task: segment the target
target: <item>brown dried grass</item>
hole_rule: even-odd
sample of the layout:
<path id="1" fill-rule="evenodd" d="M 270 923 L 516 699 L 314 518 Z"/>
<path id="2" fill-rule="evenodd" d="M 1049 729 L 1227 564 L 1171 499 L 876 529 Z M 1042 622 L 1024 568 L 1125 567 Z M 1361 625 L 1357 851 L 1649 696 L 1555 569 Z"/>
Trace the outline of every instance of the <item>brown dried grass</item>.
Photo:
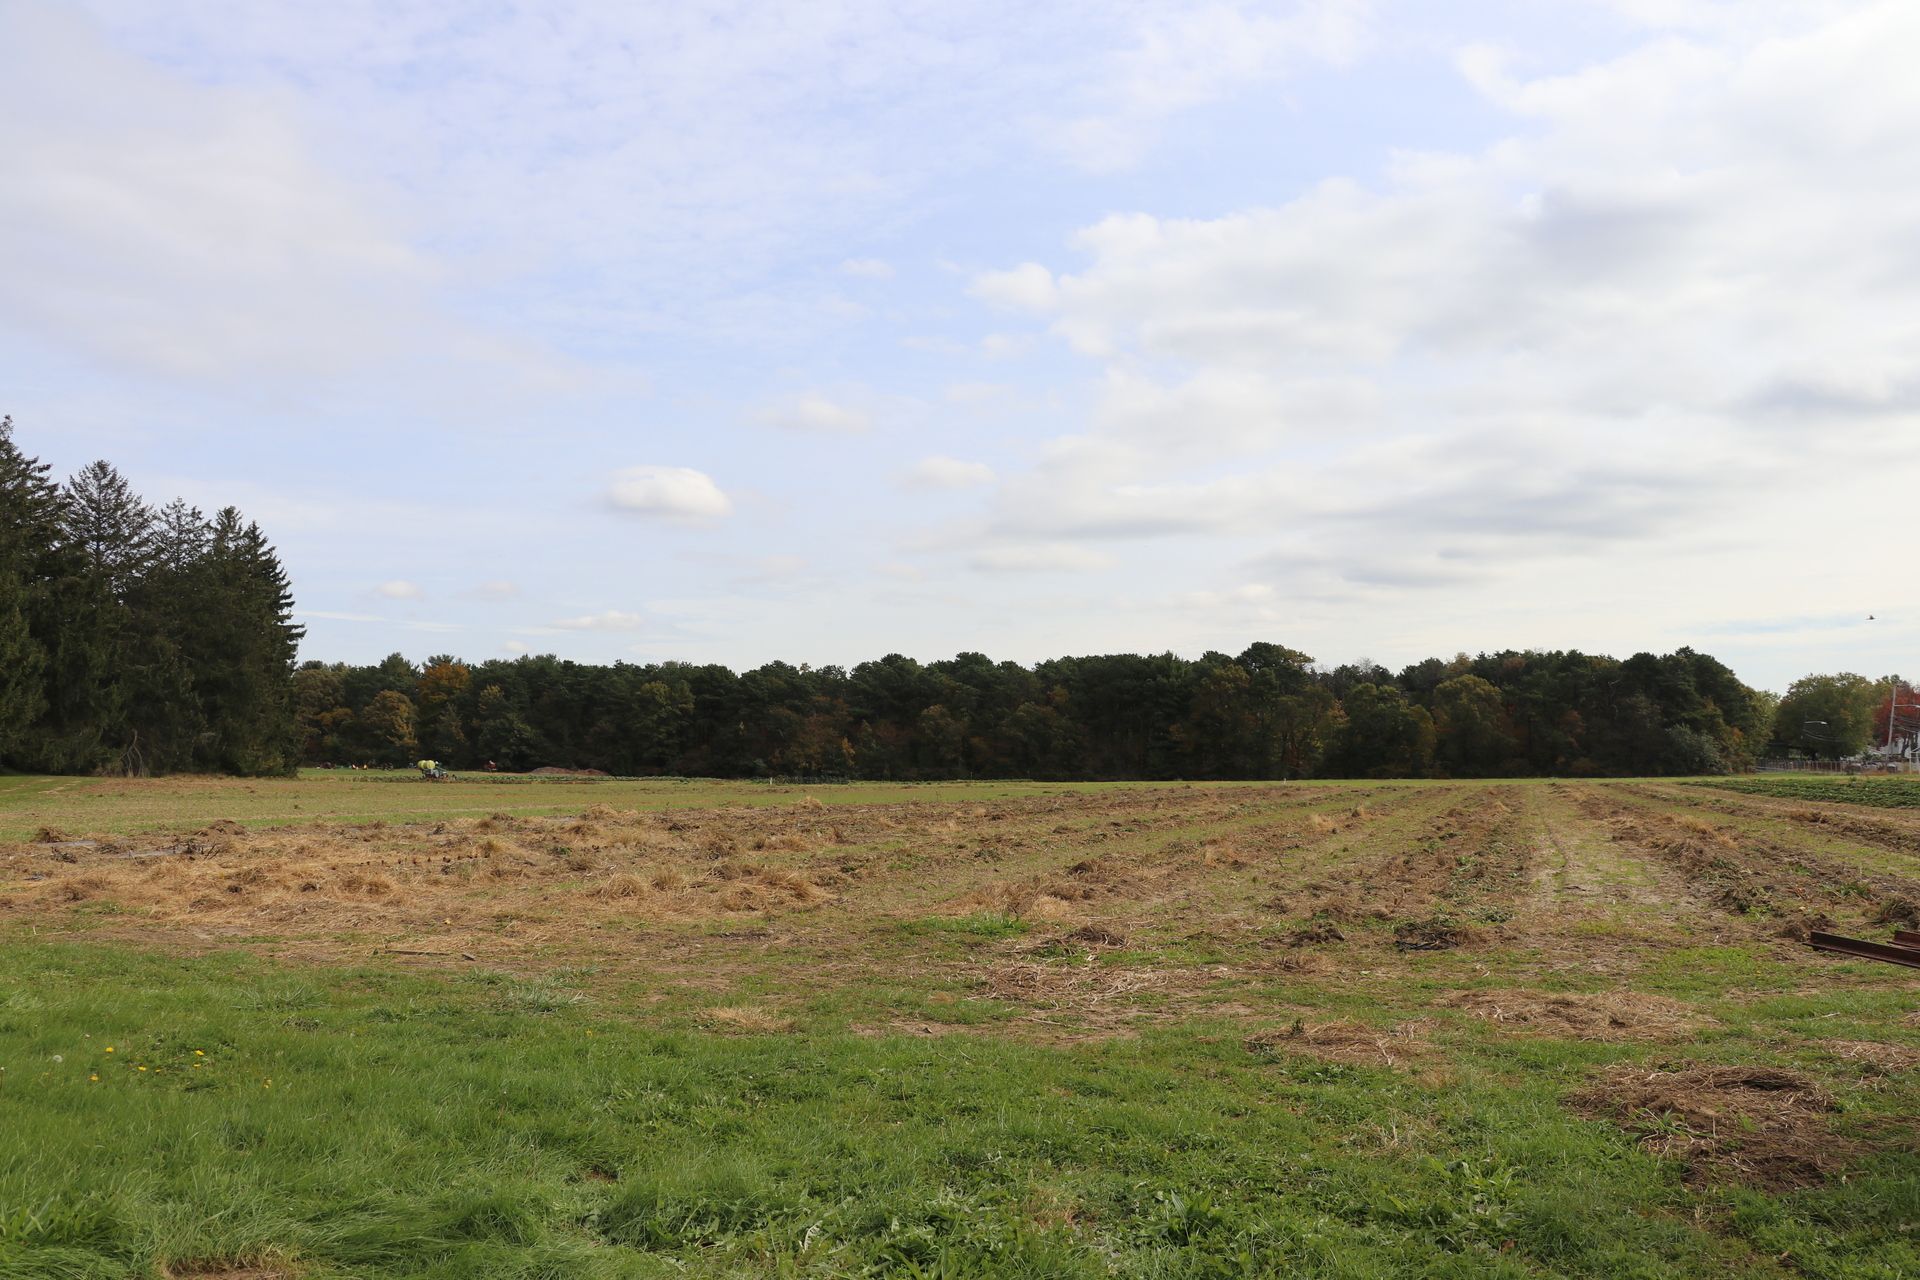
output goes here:
<path id="1" fill-rule="evenodd" d="M 1686 1036 L 1717 1021 L 1673 999 L 1625 990 L 1592 994 L 1554 993 L 1526 990 L 1479 990 L 1457 992 L 1437 1000 L 1439 1006 L 1453 1008 L 1507 1027 L 1533 1034 L 1589 1040 L 1667 1040 Z"/>
<path id="2" fill-rule="evenodd" d="M 765 1008 L 750 1006 L 721 1006 L 702 1010 L 702 1016 L 723 1030 L 752 1034 L 772 1034 L 789 1032 L 795 1029 L 796 1023 L 794 1019 Z"/>
<path id="3" fill-rule="evenodd" d="M 593 897 L 627 899 L 648 897 L 651 888 L 645 881 L 634 875 L 623 873 L 613 876 L 592 891 Z"/>
<path id="4" fill-rule="evenodd" d="M 1832 1133 L 1827 1116 L 1835 1109 L 1832 1098 L 1813 1078 L 1801 1072 L 1775 1067 L 1685 1065 L 1651 1072 L 1639 1067 L 1609 1069 L 1593 1084 L 1568 1096 L 1567 1105 L 1579 1114 L 1609 1120 L 1641 1135 L 1642 1145 L 1655 1155 L 1686 1161 L 1689 1182 L 1729 1181 L 1747 1183 L 1776 1191 L 1817 1184 L 1838 1171 L 1865 1148 Z"/>
<path id="5" fill-rule="evenodd" d="M 1882 1043 L 1844 1040 L 1823 1040 L 1818 1043 L 1824 1051 L 1834 1056 L 1853 1063 L 1864 1065 L 1881 1074 L 1909 1071 L 1920 1065 L 1920 1050 L 1907 1046 Z"/>
<path id="6" fill-rule="evenodd" d="M 1380 1064 L 1393 1067 L 1433 1048 L 1425 1035 L 1429 1025 L 1420 1020 L 1385 1030 L 1344 1019 L 1316 1025 L 1298 1019 L 1289 1026 L 1256 1033 L 1243 1041 L 1243 1048 L 1252 1053 L 1295 1053 L 1335 1062 Z"/>

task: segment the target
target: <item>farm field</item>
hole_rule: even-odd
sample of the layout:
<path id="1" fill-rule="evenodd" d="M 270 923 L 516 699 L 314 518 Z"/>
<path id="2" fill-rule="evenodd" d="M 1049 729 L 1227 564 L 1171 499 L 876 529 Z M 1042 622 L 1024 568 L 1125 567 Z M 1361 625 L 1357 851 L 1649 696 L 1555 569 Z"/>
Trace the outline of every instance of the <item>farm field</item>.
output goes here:
<path id="1" fill-rule="evenodd" d="M 1835 958 L 1799 944 L 1809 927 L 1880 939 L 1920 907 L 1920 813 L 1656 782 L 1083 785 L 1015 783 L 799 788 L 691 782 L 425 784 L 387 774 L 276 781 L 0 779 L 0 1275 L 452 1276 L 1920 1276 L 1920 1154 L 1914 1146 L 1920 971 Z"/>

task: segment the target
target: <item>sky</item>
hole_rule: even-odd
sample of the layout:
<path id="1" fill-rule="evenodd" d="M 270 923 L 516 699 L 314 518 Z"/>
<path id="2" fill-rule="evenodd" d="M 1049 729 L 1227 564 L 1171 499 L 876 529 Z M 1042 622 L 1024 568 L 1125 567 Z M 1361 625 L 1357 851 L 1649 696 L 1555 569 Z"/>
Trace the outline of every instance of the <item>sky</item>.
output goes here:
<path id="1" fill-rule="evenodd" d="M 1920 467 L 1920 5 L 1632 0 L 1008 3 L 1004 0 L 468 0 L 0 2 L 0 402 L 22 447 L 67 474 L 103 456 L 152 500 L 239 507 L 274 540 L 293 580 L 306 659 L 551 654 L 586 662 L 834 663 L 975 651 L 1025 663 L 1070 653 L 1229 651 L 1266 639 L 1333 663 L 1512 649 L 1708 652 L 1775 691 L 1808 672 L 1915 673 L 1920 612 L 1908 555 Z"/>

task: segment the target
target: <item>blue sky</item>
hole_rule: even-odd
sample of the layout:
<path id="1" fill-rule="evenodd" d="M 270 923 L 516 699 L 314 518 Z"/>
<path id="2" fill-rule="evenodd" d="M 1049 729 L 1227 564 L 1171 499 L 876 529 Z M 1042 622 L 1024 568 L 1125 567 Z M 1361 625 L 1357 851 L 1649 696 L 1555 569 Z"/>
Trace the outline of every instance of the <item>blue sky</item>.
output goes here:
<path id="1" fill-rule="evenodd" d="M 1810 670 L 1911 671 L 1917 624 L 1903 546 L 1919 479 L 1920 15 L 1896 3 L 1592 3 L 516 3 L 0 2 L 0 383 L 23 445 L 66 472 L 104 455 L 154 498 L 239 506 L 269 529 L 293 574 L 310 657 L 367 661 L 389 652 L 825 663 L 975 649 L 1027 661 L 1070 652 L 1238 650 L 1256 638 L 1389 665 L 1479 648 L 1704 649 L 1774 689 Z"/>

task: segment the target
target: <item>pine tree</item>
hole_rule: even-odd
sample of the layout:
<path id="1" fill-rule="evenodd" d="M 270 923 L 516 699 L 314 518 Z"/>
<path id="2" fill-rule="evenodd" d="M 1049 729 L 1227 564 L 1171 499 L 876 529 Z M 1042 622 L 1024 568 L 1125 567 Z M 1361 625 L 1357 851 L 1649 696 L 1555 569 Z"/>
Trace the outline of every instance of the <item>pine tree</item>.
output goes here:
<path id="1" fill-rule="evenodd" d="M 211 527 L 201 512 L 178 499 L 158 511 L 150 528 L 144 572 L 129 594 L 140 637 L 138 676 L 128 712 L 130 743 L 124 763 L 127 772 L 169 772 L 196 767 L 196 752 L 208 728 L 195 688 L 193 667 L 184 646 L 206 603 L 201 597 L 198 568 L 211 543 Z"/>
<path id="2" fill-rule="evenodd" d="M 116 599 L 123 599 L 147 569 L 156 544 L 156 512 L 133 492 L 125 478 L 103 459 L 86 466 L 66 486 L 65 526 L 69 537 L 85 557 L 90 572 L 106 578 Z"/>
<path id="3" fill-rule="evenodd" d="M 29 730 L 44 710 L 43 676 L 46 659 L 45 647 L 34 629 L 43 577 L 51 570 L 59 536 L 59 494 L 47 477 L 48 466 L 24 455 L 13 442 L 12 418 L 0 418 L 0 759 L 19 761 L 29 746 Z"/>
<path id="4" fill-rule="evenodd" d="M 200 610 L 182 641 L 209 736 L 197 753 L 205 766 L 243 775 L 286 772 L 296 765 L 299 747 L 292 676 L 302 628 L 290 622 L 292 605 L 289 582 L 274 550 L 256 524 L 242 524 L 239 511 L 230 507 L 219 511 L 212 522 L 207 552 L 192 569 Z"/>
<path id="5" fill-rule="evenodd" d="M 130 597 L 140 580 L 150 553 L 154 514 L 112 466 L 98 460 L 72 478 L 61 492 L 61 574 L 47 585 L 58 628 L 47 640 L 46 707 L 35 729 L 36 752 L 43 768 L 59 772 L 140 771 L 141 751 L 128 711 L 142 681 L 147 632 L 130 606 Z"/>

